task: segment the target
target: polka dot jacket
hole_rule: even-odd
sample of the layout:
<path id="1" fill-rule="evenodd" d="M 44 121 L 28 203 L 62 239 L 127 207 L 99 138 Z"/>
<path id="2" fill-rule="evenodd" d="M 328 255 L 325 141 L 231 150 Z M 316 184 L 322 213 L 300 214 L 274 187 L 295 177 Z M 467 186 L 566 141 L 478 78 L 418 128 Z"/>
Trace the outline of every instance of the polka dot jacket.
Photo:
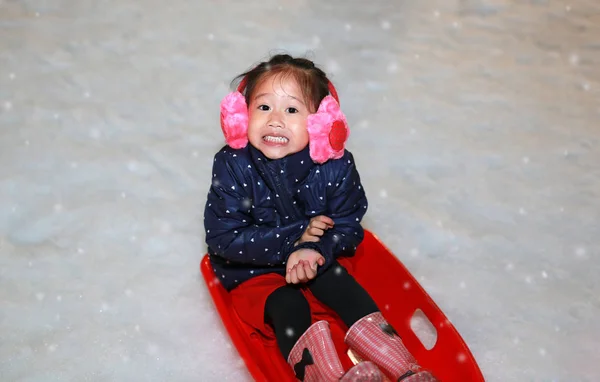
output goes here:
<path id="1" fill-rule="evenodd" d="M 342 158 L 318 164 L 311 160 L 308 147 L 299 152 L 278 160 L 270 160 L 249 144 L 244 149 L 232 149 L 227 145 L 214 156 L 212 182 L 205 207 L 204 223 L 210 261 L 217 276 L 224 287 L 228 290 L 253 277 L 273 272 L 285 275 L 285 265 L 290 253 L 300 248 L 312 248 L 321 253 L 327 261 L 318 271 L 323 272 L 338 256 L 352 256 L 365 235 L 360 223 L 367 210 L 368 203 L 351 153 L 346 150 Z M 320 215 L 327 215 L 335 221 L 334 228 L 327 230 L 318 243 L 304 243 L 294 247 L 294 243 L 301 237 L 311 218 Z"/>

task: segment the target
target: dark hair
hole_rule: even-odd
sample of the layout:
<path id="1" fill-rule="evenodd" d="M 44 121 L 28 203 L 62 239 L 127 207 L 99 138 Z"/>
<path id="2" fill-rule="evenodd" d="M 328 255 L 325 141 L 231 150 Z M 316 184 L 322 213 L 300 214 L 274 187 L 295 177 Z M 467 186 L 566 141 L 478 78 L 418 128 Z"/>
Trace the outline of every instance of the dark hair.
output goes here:
<path id="1" fill-rule="evenodd" d="M 297 82 L 302 92 L 302 95 L 307 106 L 315 112 L 324 97 L 329 94 L 329 90 L 328 85 L 329 81 L 324 71 L 320 69 L 310 60 L 303 58 L 295 58 L 286 54 L 279 54 L 274 56 L 268 61 L 262 62 L 250 70 L 241 74 L 234 79 L 233 83 L 238 83 L 245 79 L 246 83 L 244 94 L 247 104 L 250 105 L 250 99 L 255 89 L 259 85 L 265 80 L 276 75 L 281 75 L 283 79 L 290 75 Z"/>

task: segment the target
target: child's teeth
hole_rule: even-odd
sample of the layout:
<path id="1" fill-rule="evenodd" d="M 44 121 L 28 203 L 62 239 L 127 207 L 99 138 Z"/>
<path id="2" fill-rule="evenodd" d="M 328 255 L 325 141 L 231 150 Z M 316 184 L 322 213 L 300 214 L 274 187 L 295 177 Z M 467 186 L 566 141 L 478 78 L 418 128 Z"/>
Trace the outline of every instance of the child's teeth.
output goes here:
<path id="1" fill-rule="evenodd" d="M 282 143 L 284 143 L 288 141 L 288 139 L 284 137 L 264 136 L 266 137 L 264 139 L 271 142 Z"/>

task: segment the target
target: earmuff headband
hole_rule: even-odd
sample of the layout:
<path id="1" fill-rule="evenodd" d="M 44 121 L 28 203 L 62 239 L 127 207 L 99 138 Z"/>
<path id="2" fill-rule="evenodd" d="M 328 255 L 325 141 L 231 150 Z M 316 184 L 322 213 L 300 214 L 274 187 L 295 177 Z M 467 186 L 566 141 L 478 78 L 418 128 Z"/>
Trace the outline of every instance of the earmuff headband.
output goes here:
<path id="1" fill-rule="evenodd" d="M 337 92 L 334 86 L 331 81 L 328 80 L 328 89 L 332 97 L 336 100 L 339 105 L 340 103 Z M 243 94 L 247 84 L 247 77 L 244 77 L 240 83 L 237 88 L 237 91 Z"/>

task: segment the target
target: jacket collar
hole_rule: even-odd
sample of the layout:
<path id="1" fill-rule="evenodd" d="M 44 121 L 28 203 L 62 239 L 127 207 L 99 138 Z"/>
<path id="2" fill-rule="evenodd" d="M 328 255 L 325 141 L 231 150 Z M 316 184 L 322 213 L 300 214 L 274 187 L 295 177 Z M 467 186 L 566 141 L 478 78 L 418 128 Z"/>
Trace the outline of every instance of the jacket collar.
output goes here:
<path id="1" fill-rule="evenodd" d="M 250 152 L 252 160 L 256 168 L 262 173 L 268 172 L 274 176 L 283 177 L 289 186 L 294 187 L 295 184 L 302 183 L 316 164 L 311 158 L 308 144 L 303 150 L 280 159 L 272 160 L 264 156 L 264 154 L 254 147 L 249 144 Z"/>

